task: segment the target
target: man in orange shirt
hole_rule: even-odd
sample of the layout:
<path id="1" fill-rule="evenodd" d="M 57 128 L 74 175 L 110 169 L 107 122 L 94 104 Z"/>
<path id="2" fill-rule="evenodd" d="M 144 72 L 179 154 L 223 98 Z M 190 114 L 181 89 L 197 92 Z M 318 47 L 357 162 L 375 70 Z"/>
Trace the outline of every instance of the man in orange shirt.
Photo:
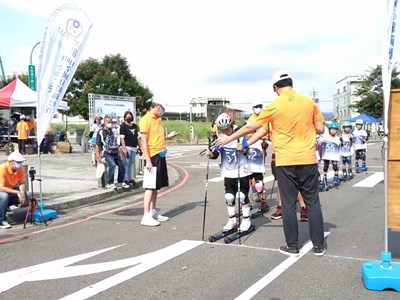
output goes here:
<path id="1" fill-rule="evenodd" d="M 29 135 L 35 135 L 34 129 L 35 125 L 34 127 L 34 122 L 32 121 L 30 116 L 28 116 L 30 115 L 26 116 L 26 123 L 28 124 L 29 130 Z"/>
<path id="2" fill-rule="evenodd" d="M 151 106 L 151 110 L 144 116 L 140 120 L 139 126 L 140 130 L 143 155 L 145 162 L 145 167 L 148 172 L 152 172 L 153 166 L 156 167 L 156 188 L 152 189 L 146 188 L 144 195 L 144 214 L 140 225 L 149 226 L 158 226 L 163 221 L 169 221 L 168 217 L 160 215 L 156 209 L 156 205 L 158 190 L 169 185 L 166 161 L 166 139 L 170 139 L 176 136 L 178 134 L 174 131 L 165 136 L 161 118 L 165 111 L 164 105 L 153 102 Z"/>
<path id="3" fill-rule="evenodd" d="M 315 147 L 316 134 L 322 134 L 324 130 L 323 117 L 318 107 L 312 99 L 302 95 L 293 90 L 293 82 L 291 76 L 285 71 L 277 71 L 272 78 L 273 90 L 279 97 L 264 109 L 255 121 L 248 123 L 232 135 L 224 137 L 216 145 L 223 145 L 242 136 L 255 131 L 262 127 L 268 131 L 268 123 L 272 124 L 272 143 L 274 147 L 276 158 L 276 172 L 282 200 L 283 227 L 287 245 L 279 248 L 280 253 L 292 256 L 299 256 L 298 231 L 296 208 L 298 193 L 302 194 L 308 211 L 310 238 L 314 246 L 313 250 L 316 256 L 321 256 L 325 253 L 323 219 L 319 198 L 318 187 L 318 168 Z"/>
<path id="4" fill-rule="evenodd" d="M 20 116 L 20 120 L 17 125 L 16 128 L 16 129 L 18 133 L 17 137 L 18 139 L 18 149 L 21 154 L 25 154 L 25 147 L 29 134 L 29 126 L 25 120 L 26 118 L 24 114 L 21 114 Z"/>
<path id="5" fill-rule="evenodd" d="M 14 205 L 18 205 L 18 203 L 25 204 L 26 202 L 26 191 L 25 174 L 22 165 L 25 160 L 19 152 L 15 151 L 8 156 L 8 161 L 0 165 L 0 228 L 7 229 L 12 227 L 7 221 L 6 216 L 6 211 L 8 206 Z"/>

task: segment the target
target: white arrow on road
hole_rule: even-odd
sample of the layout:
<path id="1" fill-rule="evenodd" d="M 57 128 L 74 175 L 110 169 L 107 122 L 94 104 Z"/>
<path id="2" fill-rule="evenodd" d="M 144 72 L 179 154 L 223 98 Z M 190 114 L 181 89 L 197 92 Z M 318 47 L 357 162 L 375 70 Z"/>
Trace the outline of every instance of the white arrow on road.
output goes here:
<path id="1" fill-rule="evenodd" d="M 203 241 L 193 241 L 183 240 L 179 242 L 167 247 L 147 254 L 120 260 L 103 263 L 67 267 L 69 265 L 81 261 L 114 249 L 123 245 L 103 249 L 96 251 L 70 257 L 16 270 L 3 273 L 0 273 L 0 283 L 1 281 L 0 293 L 8 290 L 16 286 L 25 282 L 64 278 L 78 276 L 93 274 L 123 268 L 132 267 L 124 271 L 81 290 L 62 299 L 86 299 L 127 280 L 188 251 L 204 243 Z"/>

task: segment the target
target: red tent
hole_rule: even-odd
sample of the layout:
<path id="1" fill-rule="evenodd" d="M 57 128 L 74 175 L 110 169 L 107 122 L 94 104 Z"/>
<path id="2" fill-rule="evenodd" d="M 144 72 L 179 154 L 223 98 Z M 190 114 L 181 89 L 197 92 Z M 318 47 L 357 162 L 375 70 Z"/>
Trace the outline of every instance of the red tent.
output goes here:
<path id="1" fill-rule="evenodd" d="M 13 80 L 10 84 L 4 87 L 0 91 L 0 107 L 36 107 L 37 99 L 37 93 L 24 84 L 18 77 L 17 79 Z"/>
<path id="2" fill-rule="evenodd" d="M 0 90 L 0 107 L 36 107 L 37 103 L 37 92 L 33 91 L 27 86 L 18 78 L 17 78 L 8 85 L 4 87 Z M 68 105 L 66 101 L 61 101 L 58 110 L 68 110 Z"/>

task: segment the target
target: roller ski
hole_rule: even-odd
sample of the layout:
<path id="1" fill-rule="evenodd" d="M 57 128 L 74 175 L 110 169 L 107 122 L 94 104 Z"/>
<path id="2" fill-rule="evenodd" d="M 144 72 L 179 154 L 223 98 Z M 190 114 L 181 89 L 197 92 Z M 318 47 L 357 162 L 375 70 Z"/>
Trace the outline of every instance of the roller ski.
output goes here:
<path id="1" fill-rule="evenodd" d="M 236 232 L 237 232 L 237 227 L 235 227 L 228 230 L 226 231 L 222 230 L 213 235 L 209 236 L 208 240 L 210 241 L 208 242 L 214 242 L 226 237 Z"/>
<path id="2" fill-rule="evenodd" d="M 224 238 L 224 242 L 227 244 L 228 244 L 244 236 L 249 234 L 254 231 L 255 231 L 255 225 L 251 225 L 246 231 L 237 230 L 233 235 L 227 236 Z"/>

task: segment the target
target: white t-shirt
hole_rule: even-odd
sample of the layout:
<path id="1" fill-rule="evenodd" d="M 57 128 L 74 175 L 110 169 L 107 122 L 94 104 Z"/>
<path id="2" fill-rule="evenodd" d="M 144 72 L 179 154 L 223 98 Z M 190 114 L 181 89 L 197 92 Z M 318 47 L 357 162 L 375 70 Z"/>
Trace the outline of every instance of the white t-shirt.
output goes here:
<path id="1" fill-rule="evenodd" d="M 360 129 L 359 131 L 356 127 L 356 129 L 354 129 L 352 133 L 354 137 L 354 148 L 355 150 L 359 150 L 366 149 L 367 147 L 366 143 L 367 133 L 364 129 Z"/>

